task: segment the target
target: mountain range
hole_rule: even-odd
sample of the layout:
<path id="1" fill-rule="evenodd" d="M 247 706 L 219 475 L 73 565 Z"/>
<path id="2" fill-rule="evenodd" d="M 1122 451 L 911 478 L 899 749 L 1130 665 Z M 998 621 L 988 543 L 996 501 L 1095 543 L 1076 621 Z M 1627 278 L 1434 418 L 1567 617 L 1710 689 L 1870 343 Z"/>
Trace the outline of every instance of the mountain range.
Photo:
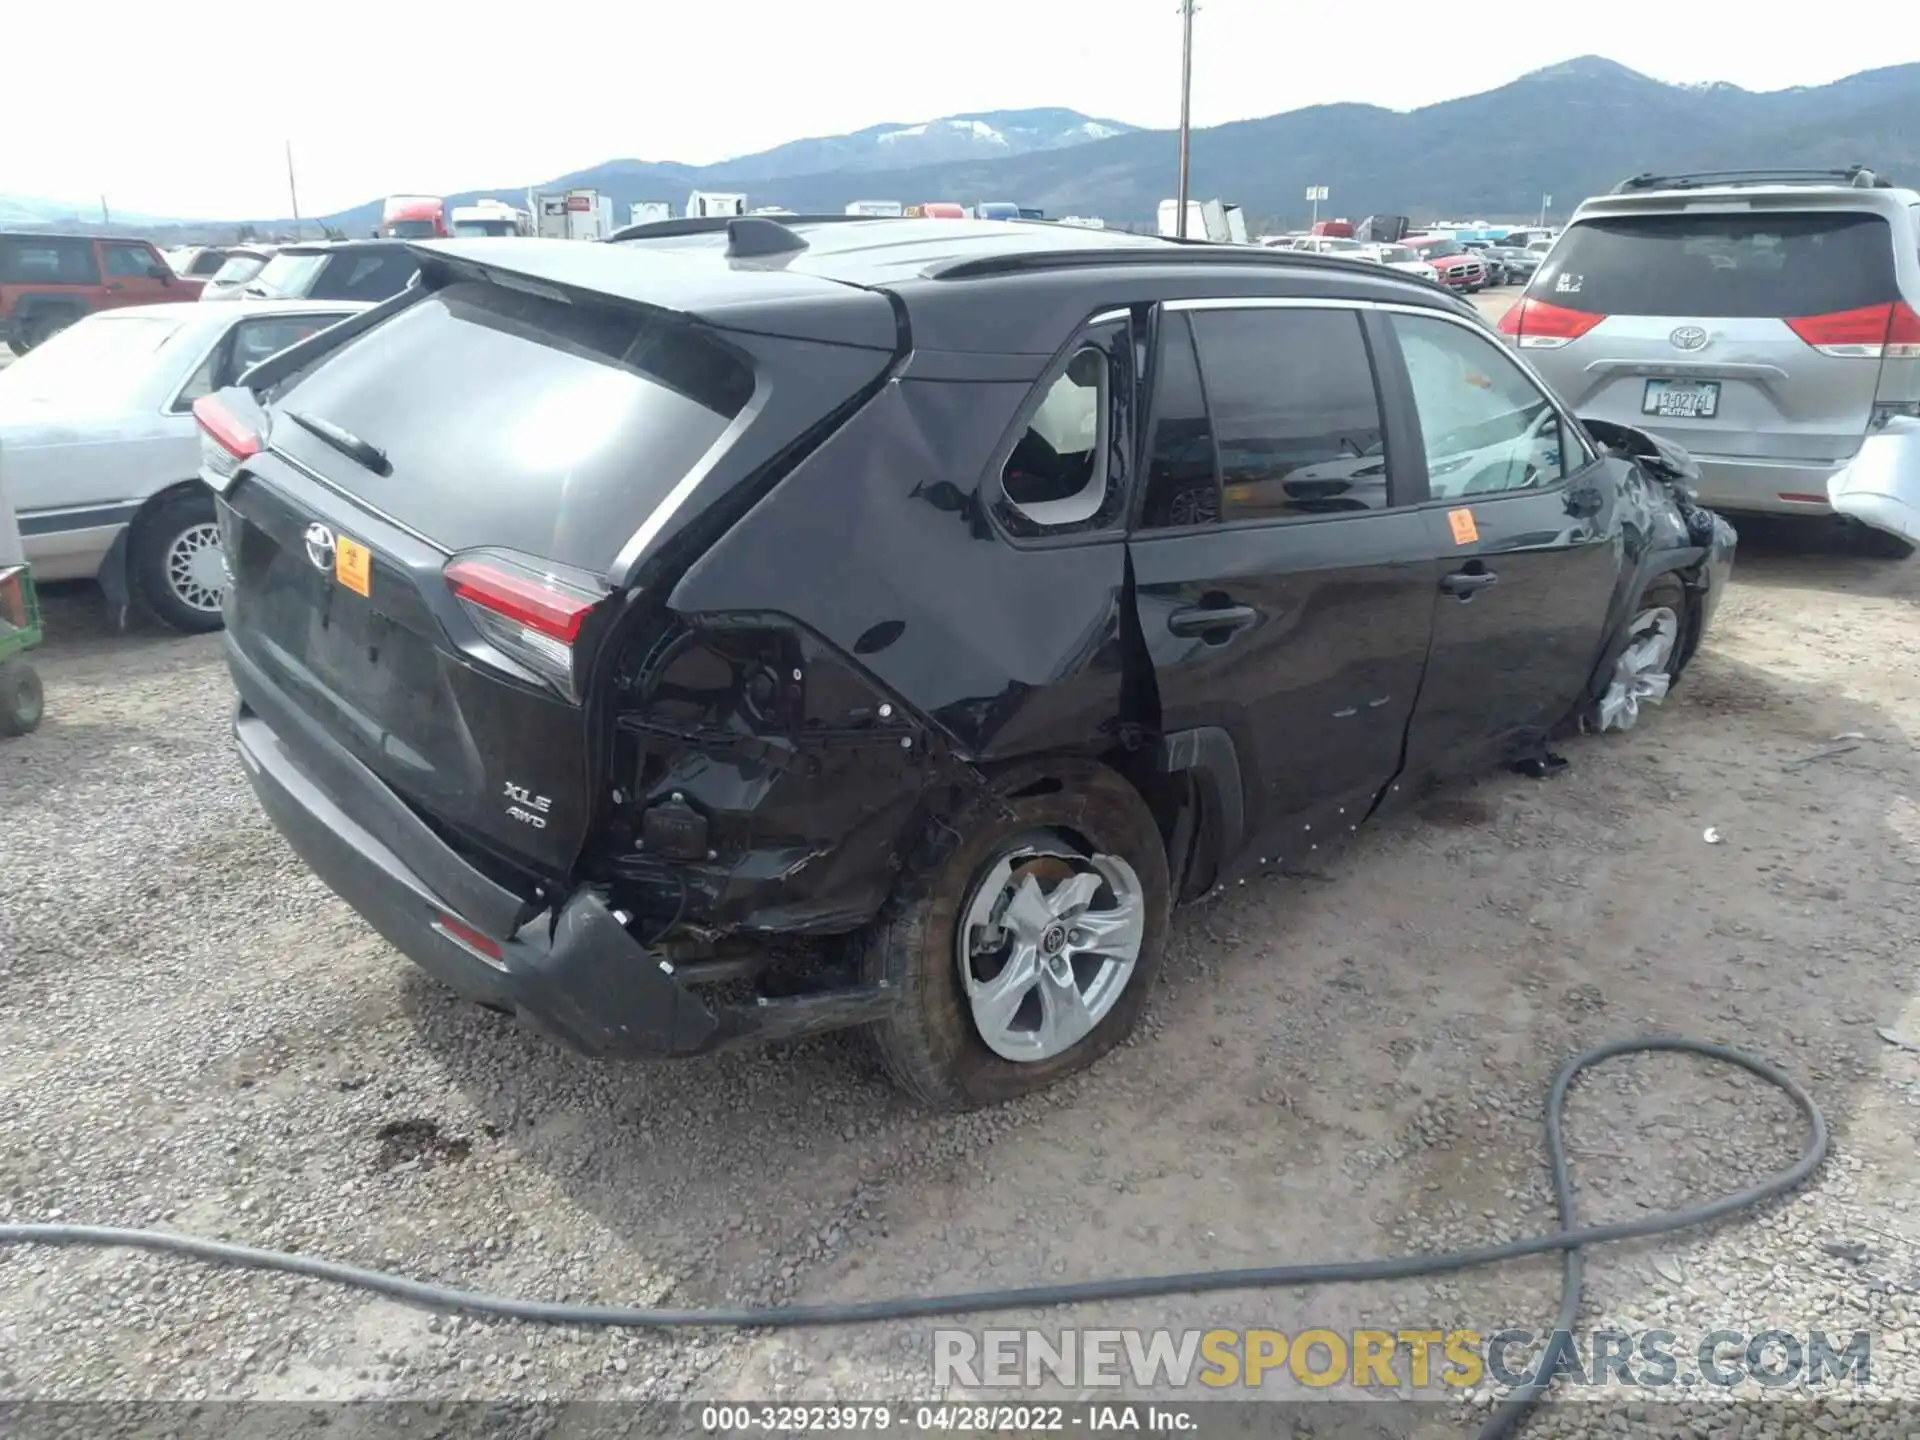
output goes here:
<path id="1" fill-rule="evenodd" d="M 1534 71 L 1493 90 L 1404 112 L 1363 104 L 1324 105 L 1197 130 L 1192 134 L 1192 194 L 1238 202 L 1256 222 L 1289 223 L 1305 218 L 1307 186 L 1329 186 L 1323 215 L 1383 212 L 1497 218 L 1533 215 L 1550 194 L 1560 214 L 1580 199 L 1639 172 L 1757 167 L 1832 168 L 1859 162 L 1900 183 L 1920 183 L 1920 63 L 1870 70 L 1824 85 L 1757 93 L 1724 83 L 1674 86 L 1594 55 Z M 751 206 L 778 206 L 804 213 L 837 212 L 854 199 L 1013 201 L 1054 214 L 1103 215 L 1111 224 L 1148 222 L 1177 181 L 1177 135 L 1055 108 L 957 115 L 924 122 L 877 125 L 847 135 L 801 140 L 706 167 L 623 158 L 533 184 L 540 190 L 590 186 L 612 197 L 621 216 L 632 201 L 684 202 L 690 190 L 746 191 Z M 322 219 L 348 235 L 367 234 L 378 221 L 378 200 Z M 529 186 L 450 195 L 452 204 L 490 196 L 513 201 Z M 0 199 L 0 224 L 23 209 L 37 203 Z"/>

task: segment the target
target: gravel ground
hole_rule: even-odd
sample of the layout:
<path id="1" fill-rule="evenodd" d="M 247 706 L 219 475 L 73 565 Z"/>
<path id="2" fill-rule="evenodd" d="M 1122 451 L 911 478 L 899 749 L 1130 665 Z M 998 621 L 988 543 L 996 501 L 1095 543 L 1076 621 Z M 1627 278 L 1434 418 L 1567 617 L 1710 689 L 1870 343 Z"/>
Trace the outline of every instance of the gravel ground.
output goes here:
<path id="1" fill-rule="evenodd" d="M 87 591 L 50 596 L 46 727 L 0 752 L 0 1217 L 155 1224 L 354 1260 L 481 1288 L 607 1302 L 821 1299 L 1453 1247 L 1552 1227 L 1539 1150 L 1539 1102 L 1560 1059 L 1598 1040 L 1661 1030 L 1723 1040 L 1780 1061 L 1810 1085 L 1835 1122 L 1834 1156 L 1807 1189 L 1748 1221 L 1594 1256 L 1586 1322 L 1624 1328 L 1874 1331 L 1873 1395 L 1920 1400 L 1915 1292 L 1920 1291 L 1920 1054 L 1885 1043 L 1876 1026 L 1920 1039 L 1914 961 L 1920 879 L 1920 570 L 1749 539 L 1708 647 L 1680 691 L 1633 734 L 1575 742 L 1559 778 L 1488 777 L 1364 835 L 1313 874 L 1262 880 L 1177 918 L 1165 975 L 1135 1042 L 1057 1092 L 983 1115 L 936 1120 L 896 1098 L 839 1038 L 678 1065 L 599 1067 L 455 1000 L 400 960 L 302 870 L 259 815 L 226 740 L 228 688 L 213 640 L 106 633 Z M 122 1253 L 0 1251 L 0 1397 L 75 1398 L 894 1398 L 930 1392 L 928 1327 L 663 1337 L 519 1328 L 436 1317 L 338 1290 Z M 1705 1196 L 1787 1162 L 1800 1141 L 1786 1104 L 1744 1080 L 1674 1059 L 1623 1061 L 1576 1092 L 1570 1128 L 1585 1215 L 1616 1218 Z M 1557 1263 L 1545 1259 L 1447 1280 L 1117 1305 L 994 1320 L 995 1326 L 1548 1327 L 1557 1299 Z M 1893 1412 L 1786 1404 L 1684 1434 L 1911 1434 Z M 1570 1403 L 1540 1419 L 1533 1434 L 1593 1434 L 1595 1411 Z M 1463 1414 L 1410 1414 L 1396 1432 L 1456 1433 Z M 1325 1398 L 1283 1380 L 1265 1393 Z"/>

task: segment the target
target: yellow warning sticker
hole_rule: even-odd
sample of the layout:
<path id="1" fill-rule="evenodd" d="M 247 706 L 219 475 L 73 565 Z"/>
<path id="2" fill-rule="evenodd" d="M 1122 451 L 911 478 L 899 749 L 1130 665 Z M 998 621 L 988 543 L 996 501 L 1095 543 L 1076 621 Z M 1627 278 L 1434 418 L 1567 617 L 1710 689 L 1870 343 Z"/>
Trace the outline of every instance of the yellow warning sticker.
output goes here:
<path id="1" fill-rule="evenodd" d="M 1465 545 L 1477 542 L 1479 538 L 1473 512 L 1465 507 L 1448 511 L 1448 518 L 1453 539 L 1456 545 Z"/>
<path id="2" fill-rule="evenodd" d="M 336 577 L 339 583 L 363 597 L 370 597 L 371 567 L 371 554 L 370 549 L 341 534 L 337 540 L 335 566 Z"/>

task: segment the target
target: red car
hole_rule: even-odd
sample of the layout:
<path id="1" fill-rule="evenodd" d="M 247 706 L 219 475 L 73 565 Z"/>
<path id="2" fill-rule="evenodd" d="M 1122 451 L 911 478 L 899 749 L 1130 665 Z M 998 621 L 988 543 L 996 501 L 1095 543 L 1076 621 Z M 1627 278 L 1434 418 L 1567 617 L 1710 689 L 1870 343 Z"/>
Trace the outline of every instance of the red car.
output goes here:
<path id="1" fill-rule="evenodd" d="M 1476 293 L 1488 284 L 1488 272 L 1483 259 L 1448 235 L 1415 235 L 1405 237 L 1401 242 L 1415 250 L 1421 259 L 1435 268 L 1439 282 L 1445 286 L 1469 293 Z"/>
<path id="2" fill-rule="evenodd" d="M 205 279 L 177 275 L 156 248 L 145 239 L 21 232 L 0 234 L 0 339 L 19 355 L 93 311 L 114 307 L 198 299 Z"/>

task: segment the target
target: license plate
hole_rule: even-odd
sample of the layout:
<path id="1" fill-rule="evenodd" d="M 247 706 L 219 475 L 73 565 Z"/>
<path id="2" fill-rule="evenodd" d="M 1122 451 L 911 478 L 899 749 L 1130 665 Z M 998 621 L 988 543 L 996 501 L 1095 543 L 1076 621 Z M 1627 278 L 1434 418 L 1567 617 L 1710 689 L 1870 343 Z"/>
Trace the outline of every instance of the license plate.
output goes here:
<path id="1" fill-rule="evenodd" d="M 1644 414 L 1662 418 L 1710 419 L 1716 416 L 1720 392 L 1720 383 L 1716 381 L 1682 381 L 1651 379 L 1646 382 L 1642 409 Z"/>

